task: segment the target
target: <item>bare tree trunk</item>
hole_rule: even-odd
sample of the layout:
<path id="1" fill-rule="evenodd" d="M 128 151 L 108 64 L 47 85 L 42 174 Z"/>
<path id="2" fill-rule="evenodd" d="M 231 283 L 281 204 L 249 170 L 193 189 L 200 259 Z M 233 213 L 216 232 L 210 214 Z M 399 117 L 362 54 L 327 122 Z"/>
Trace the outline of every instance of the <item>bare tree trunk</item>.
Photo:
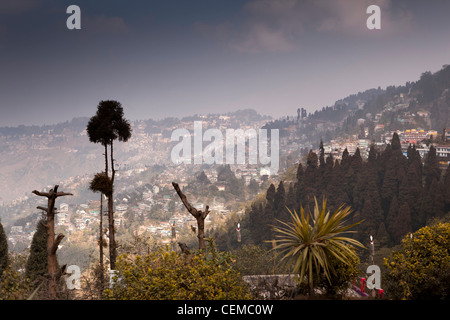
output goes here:
<path id="1" fill-rule="evenodd" d="M 198 210 L 191 205 L 188 201 L 186 197 L 182 192 L 177 183 L 171 182 L 182 202 L 186 208 L 197 221 L 198 231 L 197 235 L 199 243 L 199 249 L 204 251 L 206 249 L 204 227 L 205 229 L 205 220 L 210 211 L 208 205 L 206 206 L 205 211 Z"/>
<path id="2" fill-rule="evenodd" d="M 103 273 L 104 271 L 103 252 L 103 245 L 104 241 L 103 236 L 103 195 L 101 192 L 100 197 L 100 213 L 99 219 L 100 217 L 99 236 L 99 254 L 100 274 L 100 295 L 101 297 L 104 289 L 104 277 Z"/>
<path id="3" fill-rule="evenodd" d="M 109 236 L 110 242 L 109 240 L 110 254 L 110 269 L 115 271 L 116 255 L 116 244 L 115 240 L 114 217 L 113 199 L 114 187 L 114 183 L 115 173 L 113 153 L 113 141 L 111 141 L 111 150 L 110 154 L 111 160 L 111 191 L 108 197 L 108 206 L 109 228 Z"/>
<path id="4" fill-rule="evenodd" d="M 48 267 L 49 289 L 50 296 L 53 300 L 57 298 L 59 280 L 65 269 L 65 265 L 61 270 L 57 270 L 57 257 L 56 252 L 60 243 L 65 236 L 62 234 L 58 234 L 55 239 L 55 233 L 54 218 L 56 213 L 55 206 L 56 198 L 61 196 L 72 195 L 71 193 L 57 192 L 58 185 L 55 185 L 54 189 L 52 189 L 47 193 L 42 193 L 36 190 L 31 192 L 39 196 L 45 196 L 48 200 L 48 204 L 47 208 L 39 206 L 37 208 L 46 212 L 46 223 L 43 225 L 46 227 L 47 235 L 47 257 Z"/>
<path id="5" fill-rule="evenodd" d="M 108 163 L 108 153 L 107 144 L 104 145 L 105 149 L 105 154 L 104 152 L 105 158 L 105 172 L 107 177 L 109 176 Z"/>

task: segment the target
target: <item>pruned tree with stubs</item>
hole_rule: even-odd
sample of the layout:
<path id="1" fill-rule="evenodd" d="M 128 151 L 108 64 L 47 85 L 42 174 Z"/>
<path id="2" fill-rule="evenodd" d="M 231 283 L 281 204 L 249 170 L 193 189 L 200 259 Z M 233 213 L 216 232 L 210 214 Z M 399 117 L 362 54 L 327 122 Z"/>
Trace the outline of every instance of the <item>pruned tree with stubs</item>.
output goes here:
<path id="1" fill-rule="evenodd" d="M 72 196 L 72 193 L 58 192 L 58 185 L 54 185 L 56 186 L 48 192 L 42 192 L 35 190 L 31 192 L 37 196 L 46 197 L 48 203 L 47 207 L 37 206 L 37 208 L 45 212 L 45 221 L 40 222 L 45 226 L 47 234 L 47 244 L 46 248 L 47 254 L 48 274 L 49 286 L 49 294 L 51 299 L 56 299 L 57 297 L 59 281 L 65 270 L 65 266 L 58 268 L 57 257 L 56 253 L 59 245 L 65 236 L 60 233 L 55 237 L 55 217 L 56 213 L 55 203 L 57 198 L 63 196 Z"/>
<path id="2" fill-rule="evenodd" d="M 189 203 L 185 194 L 181 190 L 178 183 L 172 182 L 172 184 L 177 193 L 185 207 L 192 216 L 196 219 L 197 223 L 197 236 L 199 243 L 199 249 L 204 251 L 206 249 L 205 238 L 205 220 L 210 212 L 208 204 L 203 212 L 203 210 L 198 210 Z"/>

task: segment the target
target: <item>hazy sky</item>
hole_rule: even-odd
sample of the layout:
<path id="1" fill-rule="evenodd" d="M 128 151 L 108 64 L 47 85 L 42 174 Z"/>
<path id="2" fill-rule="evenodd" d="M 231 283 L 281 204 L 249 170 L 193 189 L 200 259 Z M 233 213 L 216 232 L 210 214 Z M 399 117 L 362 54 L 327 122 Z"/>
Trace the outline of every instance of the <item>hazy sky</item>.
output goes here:
<path id="1" fill-rule="evenodd" d="M 50 124 L 65 121 L 78 116 L 92 116 L 100 99 L 117 99 L 123 104 L 126 117 L 132 120 L 207 113 L 219 113 L 247 108 L 276 117 L 295 114 L 298 107 L 304 107 L 310 112 L 357 92 L 379 86 L 402 85 L 407 81 L 417 81 L 423 71 L 436 71 L 450 62 L 450 1 L 374 0 L 250 0 L 246 1 L 216 0 L 113 1 L 109 0 L 0 0 L 0 126 L 15 126 L 21 124 Z M 373 3 L 381 7 L 381 30 L 368 30 L 366 8 Z M 73 3 L 81 8 L 81 30 L 68 30 L 66 8 Z"/>

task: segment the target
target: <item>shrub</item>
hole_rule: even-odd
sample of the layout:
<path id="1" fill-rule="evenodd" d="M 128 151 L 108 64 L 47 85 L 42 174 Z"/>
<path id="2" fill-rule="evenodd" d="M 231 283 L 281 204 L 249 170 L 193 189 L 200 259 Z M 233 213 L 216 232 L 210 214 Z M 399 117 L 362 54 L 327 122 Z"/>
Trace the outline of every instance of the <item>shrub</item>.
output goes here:
<path id="1" fill-rule="evenodd" d="M 391 257 L 385 258 L 384 263 L 387 269 L 387 274 L 385 275 L 386 293 L 395 299 L 450 299 L 450 286 L 449 282 L 450 260 L 450 223 L 439 223 L 433 226 L 427 226 L 420 229 L 413 234 L 412 238 L 408 236 L 404 237 L 401 244 L 401 249 L 392 253 Z"/>
<path id="2" fill-rule="evenodd" d="M 226 299 L 250 299 L 248 290 L 241 278 L 240 274 L 232 267 L 232 260 L 227 254 L 215 252 L 211 255 L 199 253 L 186 255 L 181 255 L 176 252 L 161 248 L 144 256 L 140 255 L 132 256 L 125 254 L 119 256 L 116 267 L 118 275 L 112 288 L 105 290 L 105 299 L 140 300 L 203 300 Z"/>

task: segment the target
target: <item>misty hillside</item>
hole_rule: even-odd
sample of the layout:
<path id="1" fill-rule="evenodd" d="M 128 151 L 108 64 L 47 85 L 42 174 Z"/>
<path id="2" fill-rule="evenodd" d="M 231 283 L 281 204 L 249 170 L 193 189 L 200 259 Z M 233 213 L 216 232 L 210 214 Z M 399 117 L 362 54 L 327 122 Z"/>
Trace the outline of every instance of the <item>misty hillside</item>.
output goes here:
<path id="1" fill-rule="evenodd" d="M 417 82 L 408 82 L 402 86 L 372 89 L 354 94 L 337 101 L 333 106 L 327 106 L 308 115 L 301 123 L 297 132 L 298 137 L 305 146 L 317 146 L 320 139 L 326 141 L 337 136 L 356 134 L 361 130 L 357 119 L 365 119 L 372 131 L 376 124 L 383 124 L 388 131 L 419 127 L 426 129 L 441 130 L 446 127 L 450 127 L 450 66 L 445 66 L 437 73 L 424 72 Z M 74 176 L 88 174 L 101 170 L 101 146 L 89 143 L 85 130 L 88 118 L 75 118 L 75 119 L 54 125 L 7 127 L 0 128 L 0 183 L 6 187 L 0 196 L 0 202 L 5 204 L 29 194 L 31 190 L 59 182 Z M 160 164 L 162 160 L 168 160 L 168 154 L 161 159 L 153 154 L 165 150 L 156 150 L 152 153 L 150 149 L 156 147 L 155 143 L 136 142 L 137 136 L 161 134 L 163 139 L 169 139 L 172 131 L 186 123 L 205 119 L 198 114 L 180 119 L 170 118 L 159 120 L 151 119 L 133 122 L 134 132 L 131 143 L 123 146 L 119 143 L 118 162 L 138 163 L 143 160 L 147 165 Z M 233 116 L 234 122 L 228 123 L 228 127 L 239 127 L 241 121 L 268 121 L 265 128 L 283 128 L 296 121 L 295 117 L 270 122 L 270 117 L 260 115 L 254 110 L 247 109 L 225 114 Z"/>
<path id="2" fill-rule="evenodd" d="M 444 65 L 442 69 L 435 73 L 427 72 L 422 73 L 419 80 L 405 83 L 399 86 L 389 86 L 384 89 L 379 87 L 370 89 L 350 95 L 335 102 L 334 106 L 326 106 L 309 114 L 305 119 L 300 117 L 299 122 L 298 138 L 305 144 L 307 153 L 311 147 L 318 148 L 321 139 L 325 142 L 339 138 L 347 138 L 361 133 L 361 125 L 368 129 L 368 133 L 363 137 L 375 142 L 381 142 L 379 133 L 401 130 L 420 128 L 426 130 L 435 130 L 440 132 L 445 128 L 450 127 L 450 65 Z M 265 128 L 277 128 L 285 132 L 290 125 L 297 123 L 298 115 L 272 121 L 267 124 Z"/>

